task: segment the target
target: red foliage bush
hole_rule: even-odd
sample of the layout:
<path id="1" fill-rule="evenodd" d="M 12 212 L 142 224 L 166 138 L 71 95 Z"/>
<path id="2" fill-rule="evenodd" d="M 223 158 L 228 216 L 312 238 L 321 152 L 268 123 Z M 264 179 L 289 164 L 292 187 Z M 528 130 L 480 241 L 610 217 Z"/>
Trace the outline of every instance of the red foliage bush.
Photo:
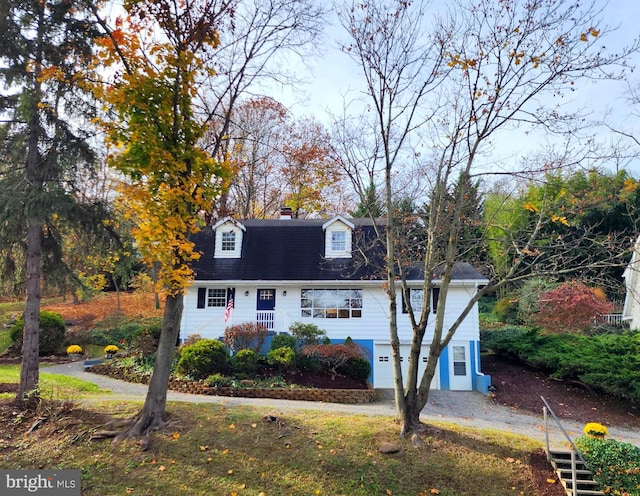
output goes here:
<path id="1" fill-rule="evenodd" d="M 303 355 L 316 357 L 320 363 L 327 367 L 333 376 L 337 375 L 337 368 L 344 364 L 351 359 L 362 357 L 362 353 L 358 346 L 346 344 L 315 344 L 306 346 L 300 351 Z"/>
<path id="2" fill-rule="evenodd" d="M 596 317 L 611 312 L 613 306 L 602 292 L 595 288 L 591 288 L 581 283 L 573 281 L 564 283 L 552 290 L 542 293 L 538 300 L 538 311 L 534 318 L 535 323 L 550 332 L 556 333 L 567 332 L 584 332 L 589 330 L 592 326 Z"/>
<path id="3" fill-rule="evenodd" d="M 262 325 L 254 323 L 242 323 L 225 328 L 223 340 L 232 351 L 234 353 L 243 349 L 249 349 L 258 353 L 266 340 L 268 329 Z"/>

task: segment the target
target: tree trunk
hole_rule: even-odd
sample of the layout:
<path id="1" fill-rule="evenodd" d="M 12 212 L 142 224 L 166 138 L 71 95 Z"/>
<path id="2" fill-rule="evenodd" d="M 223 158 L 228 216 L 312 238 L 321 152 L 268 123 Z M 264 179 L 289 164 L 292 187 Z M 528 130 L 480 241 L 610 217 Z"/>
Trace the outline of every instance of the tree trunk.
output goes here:
<path id="1" fill-rule="evenodd" d="M 27 231 L 27 260 L 26 303 L 24 315 L 24 322 L 21 371 L 19 388 L 15 400 L 16 404 L 22 404 L 28 399 L 29 393 L 37 390 L 39 379 L 39 338 L 40 316 L 40 303 L 41 249 L 42 231 L 40 223 L 34 219 L 30 219 Z"/>
<path id="2" fill-rule="evenodd" d="M 40 281 L 42 270 L 42 216 L 46 213 L 41 211 L 40 197 L 43 193 L 43 170 L 45 166 L 40 151 L 40 138 L 42 133 L 38 105 L 41 100 L 41 84 L 39 80 L 42 66 L 43 51 L 44 9 L 43 4 L 37 2 L 38 8 L 37 37 L 33 78 L 31 82 L 33 85 L 29 100 L 28 143 L 25 165 L 25 177 L 28 184 L 25 202 L 25 217 L 27 221 L 26 274 L 26 301 L 24 319 L 22 362 L 19 387 L 15 400 L 15 404 L 23 404 L 28 398 L 29 394 L 37 391 L 39 380 L 39 339 L 41 294 Z"/>
<path id="3" fill-rule="evenodd" d="M 158 349 L 156 355 L 156 360 L 143 409 L 135 418 L 133 424 L 119 435 L 115 437 L 114 442 L 118 442 L 124 438 L 142 436 L 165 427 L 168 420 L 168 415 L 166 411 L 166 405 L 171 366 L 175 353 L 177 339 L 179 333 L 181 317 L 183 309 L 183 295 L 181 293 L 175 296 L 167 296 L 164 309 L 162 327 Z"/>

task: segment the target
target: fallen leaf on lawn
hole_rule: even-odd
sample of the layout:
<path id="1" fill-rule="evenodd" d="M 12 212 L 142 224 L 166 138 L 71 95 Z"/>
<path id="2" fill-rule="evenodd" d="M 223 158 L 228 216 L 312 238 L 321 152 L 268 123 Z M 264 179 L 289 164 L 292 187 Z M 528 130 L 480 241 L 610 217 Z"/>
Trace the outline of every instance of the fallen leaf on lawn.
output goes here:
<path id="1" fill-rule="evenodd" d="M 233 430 L 234 429 L 236 428 L 235 424 L 230 424 L 229 429 Z"/>
<path id="2" fill-rule="evenodd" d="M 510 463 L 514 463 L 516 460 L 514 458 L 508 457 L 506 458 L 506 462 Z"/>
<path id="3" fill-rule="evenodd" d="M 178 439 L 180 437 L 180 433 L 176 432 L 175 433 L 174 432 L 172 436 L 173 438 L 174 439 Z"/>
<path id="4" fill-rule="evenodd" d="M 550 484 L 555 484 L 556 482 L 556 480 L 551 478 L 547 478 L 546 482 Z"/>
<path id="5" fill-rule="evenodd" d="M 255 423 L 251 424 L 252 429 L 253 428 L 255 428 L 258 426 L 256 425 L 258 424 Z"/>
<path id="6" fill-rule="evenodd" d="M 440 494 L 440 490 L 436 489 L 437 488 L 433 488 L 431 489 L 430 490 L 430 494 L 432 494 L 436 495 Z"/>
<path id="7" fill-rule="evenodd" d="M 161 465 L 158 470 L 161 472 L 165 471 L 166 469 L 167 468 L 163 465 Z"/>
<path id="8" fill-rule="evenodd" d="M 263 492 L 261 492 L 257 495 L 260 496 L 265 496 L 267 495 Z"/>
<path id="9" fill-rule="evenodd" d="M 206 451 L 208 448 L 208 446 L 204 446 L 202 445 L 199 447 L 200 451 Z"/>
<path id="10" fill-rule="evenodd" d="M 232 470 L 234 469 L 230 469 L 227 471 L 228 475 L 232 475 L 234 471 Z"/>
<path id="11" fill-rule="evenodd" d="M 133 488 L 126 488 L 126 494 L 131 494 L 133 492 Z"/>

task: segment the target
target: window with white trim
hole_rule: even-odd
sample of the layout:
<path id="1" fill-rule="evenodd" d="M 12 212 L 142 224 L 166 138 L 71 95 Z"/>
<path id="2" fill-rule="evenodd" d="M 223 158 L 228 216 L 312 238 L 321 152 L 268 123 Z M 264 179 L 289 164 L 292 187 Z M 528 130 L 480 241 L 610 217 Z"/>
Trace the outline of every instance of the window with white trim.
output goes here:
<path id="1" fill-rule="evenodd" d="M 222 251 L 234 251 L 236 247 L 236 233 L 233 231 L 226 232 L 221 232 L 221 247 Z"/>
<path id="2" fill-rule="evenodd" d="M 301 289 L 301 316 L 309 318 L 360 318 L 362 315 L 362 289 Z"/>
<path id="3" fill-rule="evenodd" d="M 336 252 L 346 252 L 346 231 L 331 231 L 331 251 Z"/>
<path id="4" fill-rule="evenodd" d="M 207 307 L 226 307 L 227 303 L 227 290 L 224 288 L 208 288 L 207 295 Z"/>

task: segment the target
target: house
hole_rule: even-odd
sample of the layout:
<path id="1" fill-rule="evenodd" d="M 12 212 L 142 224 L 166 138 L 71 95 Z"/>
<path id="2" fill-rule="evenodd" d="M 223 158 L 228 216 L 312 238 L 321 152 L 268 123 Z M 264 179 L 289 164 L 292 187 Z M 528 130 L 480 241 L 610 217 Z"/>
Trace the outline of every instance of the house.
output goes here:
<path id="1" fill-rule="evenodd" d="M 196 249 L 203 254 L 195 264 L 195 281 L 185 294 L 180 339 L 184 339 L 193 334 L 215 339 L 222 336 L 227 326 L 247 322 L 259 322 L 275 333 L 286 332 L 293 322 L 312 323 L 325 330 L 332 343 L 340 343 L 349 336 L 366 350 L 372 365 L 372 382 L 375 388 L 393 388 L 392 354 L 389 336 L 388 301 L 384 288 L 386 278 L 381 267 L 371 262 L 382 259 L 383 252 L 374 246 L 375 235 L 373 222 L 368 219 L 350 219 L 340 216 L 329 219 L 293 219 L 285 214 L 279 219 L 241 221 L 226 218 L 194 235 Z M 434 389 L 487 391 L 490 381 L 480 371 L 478 306 L 467 316 L 446 350 L 442 353 L 432 385 Z M 451 323 L 486 279 L 466 262 L 456 266 L 446 305 L 446 321 Z M 403 358 L 408 358 L 412 333 L 406 309 L 398 304 L 398 330 Z M 410 281 L 412 302 L 420 307 L 422 295 L 422 276 L 417 272 Z M 429 329 L 420 356 L 425 365 L 429 344 Z M 439 295 L 437 274 L 434 279 L 436 286 L 431 297 L 435 308 Z M 400 290 L 397 301 L 402 302 Z"/>
<path id="2" fill-rule="evenodd" d="M 631 329 L 640 329 L 640 236 L 635 243 L 631 259 L 622 276 L 625 280 L 626 292 L 622 316 L 622 320 L 628 323 Z"/>

